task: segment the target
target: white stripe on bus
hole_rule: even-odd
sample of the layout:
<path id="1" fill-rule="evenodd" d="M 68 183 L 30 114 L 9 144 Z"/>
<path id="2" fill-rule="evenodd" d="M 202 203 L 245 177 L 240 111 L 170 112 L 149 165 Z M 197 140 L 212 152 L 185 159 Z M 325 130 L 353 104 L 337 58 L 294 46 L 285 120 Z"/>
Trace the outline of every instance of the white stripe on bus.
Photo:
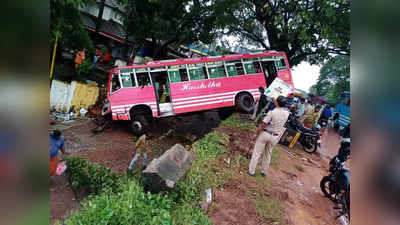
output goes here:
<path id="1" fill-rule="evenodd" d="M 242 90 L 230 92 L 221 93 L 217 94 L 205 95 L 192 97 L 182 98 L 174 99 L 175 102 L 179 101 L 183 101 L 191 99 L 195 99 L 211 97 L 220 96 L 224 95 L 235 94 L 242 91 L 246 91 L 253 92 L 251 91 L 256 91 L 259 89 L 251 89 L 247 90 Z"/>
<path id="2" fill-rule="evenodd" d="M 227 100 L 221 100 L 210 102 L 201 103 L 186 105 L 174 107 L 175 109 L 184 108 L 198 106 L 212 104 L 220 103 L 225 102 L 231 102 L 234 100 L 229 99 Z"/>
<path id="3" fill-rule="evenodd" d="M 214 100 L 221 99 L 225 99 L 230 98 L 232 100 L 235 95 L 228 95 L 230 96 L 225 96 L 212 98 L 208 98 L 197 100 L 185 101 L 183 102 L 173 103 L 174 106 L 179 105 L 187 104 L 190 103 L 201 102 Z"/>

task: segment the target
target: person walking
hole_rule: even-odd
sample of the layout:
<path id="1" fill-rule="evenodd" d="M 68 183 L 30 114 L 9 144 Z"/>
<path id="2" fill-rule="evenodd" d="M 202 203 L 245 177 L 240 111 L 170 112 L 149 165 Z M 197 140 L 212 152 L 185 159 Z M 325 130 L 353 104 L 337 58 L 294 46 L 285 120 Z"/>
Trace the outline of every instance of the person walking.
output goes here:
<path id="1" fill-rule="evenodd" d="M 143 161 L 142 167 L 143 171 L 146 167 L 147 165 L 147 140 L 151 139 L 150 138 L 150 136 L 146 136 L 144 133 L 143 135 L 139 137 L 140 138 L 136 141 L 135 148 L 135 154 L 129 165 L 128 170 L 131 170 L 133 167 L 136 161 L 138 160 L 139 156 L 141 156 Z"/>
<path id="2" fill-rule="evenodd" d="M 58 154 L 61 149 L 62 154 L 63 153 L 62 157 L 63 159 L 66 155 L 64 140 L 65 139 L 64 137 L 59 130 L 55 130 L 50 133 L 50 185 L 54 184 L 53 183 L 52 177 L 56 171 L 57 170 L 58 158 Z"/>
<path id="3" fill-rule="evenodd" d="M 252 116 L 253 121 L 257 116 L 267 104 L 268 103 L 267 96 L 265 94 L 265 90 L 261 85 L 258 89 L 260 93 L 260 97 L 255 107 L 254 112 Z"/>
<path id="4" fill-rule="evenodd" d="M 289 111 L 284 108 L 286 104 L 286 100 L 284 96 L 280 96 L 276 99 L 272 99 L 276 107 L 271 111 L 269 111 L 263 120 L 252 139 L 257 138 L 252 154 L 249 166 L 247 173 L 251 176 L 255 176 L 255 171 L 260 157 L 262 156 L 261 175 L 265 176 L 269 167 L 271 156 L 272 151 L 275 145 L 278 143 L 280 135 L 284 130 L 284 125 L 287 120 L 289 115 Z"/>

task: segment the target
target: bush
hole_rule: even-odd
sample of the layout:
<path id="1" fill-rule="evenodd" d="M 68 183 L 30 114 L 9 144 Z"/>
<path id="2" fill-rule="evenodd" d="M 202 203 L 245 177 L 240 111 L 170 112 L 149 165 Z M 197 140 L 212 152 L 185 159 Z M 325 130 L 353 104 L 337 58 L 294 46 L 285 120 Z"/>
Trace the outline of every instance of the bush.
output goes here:
<path id="1" fill-rule="evenodd" d="M 121 192 L 117 193 L 114 193 L 108 190 L 99 195 L 90 198 L 83 203 L 83 207 L 78 211 L 76 211 L 66 220 L 65 224 L 70 225 L 80 224 L 83 225 L 89 224 L 122 225 L 130 225 L 128 224 L 137 225 L 141 224 L 146 225 L 173 225 L 170 211 L 173 205 L 173 201 L 169 198 L 160 194 L 155 194 L 145 193 L 136 180 L 130 180 L 121 185 Z"/>
<path id="2" fill-rule="evenodd" d="M 88 187 L 90 193 L 94 194 L 98 194 L 105 190 L 109 190 L 117 193 L 119 186 L 119 181 L 120 177 L 116 174 L 111 172 L 110 169 L 97 164 L 90 164 L 83 158 L 72 157 L 67 159 L 67 172 L 69 176 L 69 180 L 73 188 L 76 189 L 83 187 Z"/>
<path id="3" fill-rule="evenodd" d="M 68 175 L 70 184 L 71 184 L 72 188 L 76 189 L 83 186 L 87 185 L 88 177 L 87 173 L 87 169 L 88 165 L 86 160 L 81 158 L 72 157 L 66 159 L 67 165 L 67 169 L 66 171 Z"/>

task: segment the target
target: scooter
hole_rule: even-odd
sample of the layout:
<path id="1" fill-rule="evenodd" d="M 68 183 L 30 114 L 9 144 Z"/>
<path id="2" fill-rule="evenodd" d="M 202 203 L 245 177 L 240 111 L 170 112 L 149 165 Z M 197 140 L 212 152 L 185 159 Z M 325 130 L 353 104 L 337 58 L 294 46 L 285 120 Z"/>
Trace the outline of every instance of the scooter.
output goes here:
<path id="1" fill-rule="evenodd" d="M 329 172 L 328 176 L 323 177 L 320 183 L 320 187 L 324 195 L 330 199 L 334 202 L 337 203 L 337 207 L 334 208 L 339 210 L 340 214 L 336 217 L 338 218 L 343 215 L 349 219 L 350 219 L 350 170 L 344 167 L 345 162 L 350 156 L 350 138 L 344 138 L 341 143 L 338 155 L 331 159 L 330 164 Z"/>

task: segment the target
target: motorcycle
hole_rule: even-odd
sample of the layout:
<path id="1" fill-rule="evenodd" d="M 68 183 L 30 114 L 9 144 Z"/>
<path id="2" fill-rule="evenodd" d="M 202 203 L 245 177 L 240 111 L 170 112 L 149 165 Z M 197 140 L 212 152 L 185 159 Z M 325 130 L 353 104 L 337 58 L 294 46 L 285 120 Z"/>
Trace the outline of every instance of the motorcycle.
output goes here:
<path id="1" fill-rule="evenodd" d="M 330 167 L 328 176 L 323 177 L 320 183 L 320 187 L 324 195 L 334 202 L 337 203 L 337 207 L 334 208 L 339 210 L 340 214 L 336 217 L 338 218 L 343 215 L 350 219 L 350 169 L 345 168 L 344 164 L 350 156 L 350 138 L 344 138 L 341 143 L 338 155 L 331 159 L 329 163 Z"/>
<path id="2" fill-rule="evenodd" d="M 289 116 L 285 126 L 287 130 L 291 130 L 300 133 L 300 137 L 299 137 L 297 142 L 299 142 L 307 153 L 311 153 L 315 152 L 318 148 L 319 147 L 321 147 L 321 141 L 322 135 L 318 132 L 319 128 L 314 126 L 312 129 L 307 128 L 303 126 L 301 122 L 296 118 L 295 113 L 291 113 Z"/>

